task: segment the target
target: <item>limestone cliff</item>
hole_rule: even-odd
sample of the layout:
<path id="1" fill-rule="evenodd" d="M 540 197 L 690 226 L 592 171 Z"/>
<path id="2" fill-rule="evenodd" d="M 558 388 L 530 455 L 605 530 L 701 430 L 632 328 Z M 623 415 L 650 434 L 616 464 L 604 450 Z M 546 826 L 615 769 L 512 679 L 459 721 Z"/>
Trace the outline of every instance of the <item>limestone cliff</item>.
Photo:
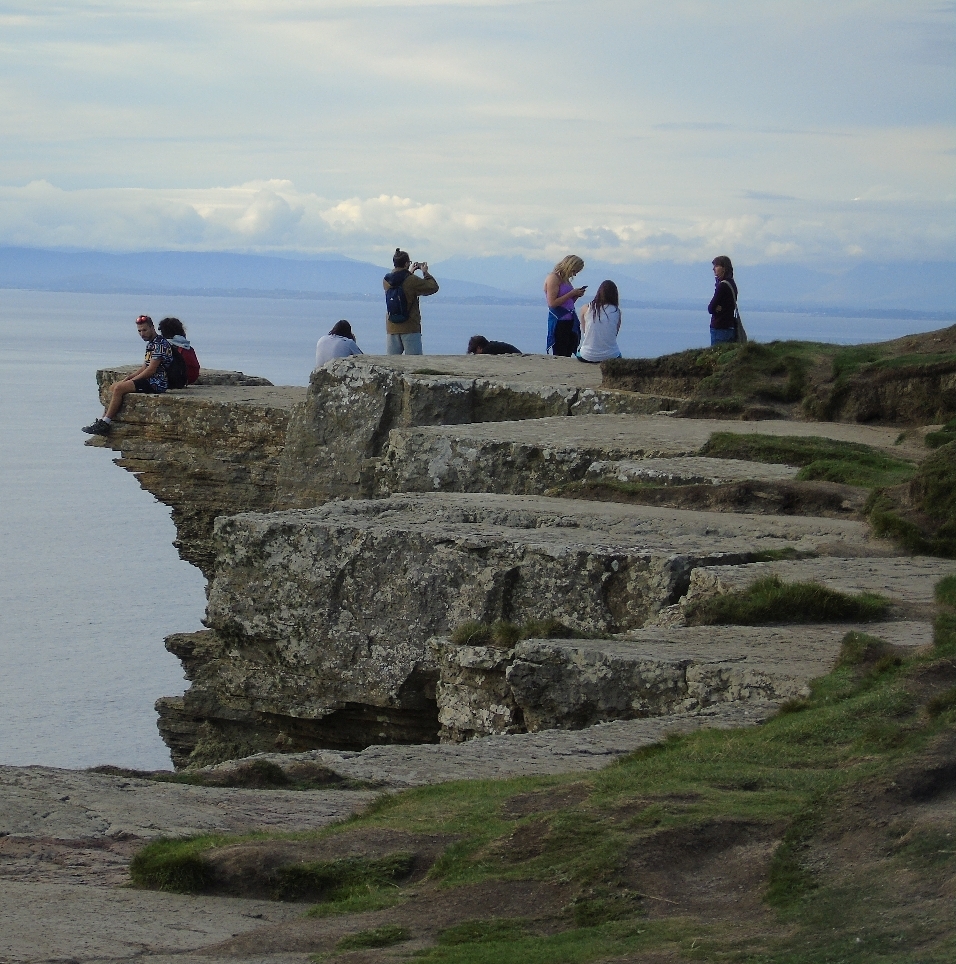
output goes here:
<path id="1" fill-rule="evenodd" d="M 545 498 L 545 490 L 579 480 L 599 466 L 633 466 L 649 460 L 662 478 L 693 470 L 702 483 L 722 484 L 727 474 L 689 462 L 715 425 L 668 418 L 680 399 L 600 388 L 600 371 L 572 360 L 544 358 L 362 358 L 335 361 L 313 375 L 308 389 L 277 388 L 223 372 L 188 390 L 128 398 L 120 421 L 105 443 L 122 454 L 118 462 L 173 511 L 181 555 L 200 566 L 210 582 L 205 631 L 171 637 L 166 646 L 181 659 L 192 685 L 184 697 L 159 700 L 160 728 L 178 767 L 268 750 L 359 749 L 377 743 L 418 743 L 680 710 L 726 698 L 782 698 L 799 690 L 805 677 L 752 669 L 734 676 L 727 659 L 629 660 L 611 646 L 525 643 L 510 653 L 469 654 L 439 642 L 461 623 L 556 619 L 581 637 L 624 638 L 668 620 L 698 571 L 713 566 L 745 566 L 773 554 L 850 558 L 892 552 L 855 519 L 710 512 Z M 591 680 L 621 672 L 638 690 L 655 665 L 671 696 L 644 700 L 609 693 L 582 695 L 575 711 L 559 693 L 589 692 L 568 668 L 588 664 Z M 898 434 L 890 430 L 780 423 L 780 432 L 827 434 L 890 449 Z M 572 680 L 544 697 L 535 679 Z M 766 472 L 767 484 L 792 484 L 793 471 Z M 734 423 L 744 432 L 768 423 Z M 113 373 L 100 372 L 103 391 Z"/>

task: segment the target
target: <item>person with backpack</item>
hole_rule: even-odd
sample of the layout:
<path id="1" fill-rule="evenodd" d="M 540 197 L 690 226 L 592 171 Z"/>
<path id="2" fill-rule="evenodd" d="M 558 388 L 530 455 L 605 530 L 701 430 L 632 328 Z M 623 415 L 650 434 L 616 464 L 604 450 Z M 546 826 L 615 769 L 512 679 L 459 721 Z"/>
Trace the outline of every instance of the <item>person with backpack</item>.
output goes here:
<path id="1" fill-rule="evenodd" d="M 712 262 L 715 281 L 715 293 L 708 306 L 708 311 L 711 315 L 710 330 L 712 345 L 734 342 L 738 340 L 737 320 L 737 304 L 738 290 L 733 275 L 733 268 L 730 258 L 726 256 L 717 256 Z"/>
<path id="2" fill-rule="evenodd" d="M 137 333 L 147 343 L 144 364 L 137 372 L 113 384 L 111 399 L 103 415 L 81 430 L 88 434 L 105 436 L 110 433 L 113 419 L 119 412 L 126 394 L 132 393 L 161 394 L 166 392 L 168 387 L 167 370 L 173 359 L 173 349 L 163 336 L 156 331 L 151 318 L 143 314 L 136 319 Z"/>
<path id="3" fill-rule="evenodd" d="M 184 327 L 179 319 L 167 316 L 159 324 L 159 332 L 169 343 L 173 349 L 174 357 L 173 362 L 167 370 L 168 388 L 179 389 L 195 383 L 200 373 L 200 366 L 197 355 L 187 339 Z"/>
<path id="4" fill-rule="evenodd" d="M 422 355 L 420 297 L 432 295 L 440 289 L 438 283 L 429 273 L 427 263 L 410 263 L 410 255 L 397 248 L 393 257 L 393 271 L 385 276 L 383 282 L 386 304 L 386 350 L 389 355 L 405 354 Z M 422 279 L 415 275 L 418 270 L 422 271 Z"/>

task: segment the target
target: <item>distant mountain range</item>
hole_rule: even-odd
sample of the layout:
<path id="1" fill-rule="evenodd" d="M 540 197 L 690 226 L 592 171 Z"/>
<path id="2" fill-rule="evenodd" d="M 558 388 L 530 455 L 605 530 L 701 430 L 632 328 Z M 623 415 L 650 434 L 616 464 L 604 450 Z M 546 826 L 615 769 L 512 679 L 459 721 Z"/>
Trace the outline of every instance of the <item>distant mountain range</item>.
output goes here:
<path id="1" fill-rule="evenodd" d="M 152 293 L 364 299 L 381 298 L 384 266 L 329 255 L 313 258 L 213 252 L 172 252 L 112 253 L 0 247 L 0 287 L 100 293 Z M 888 265 L 866 262 L 841 273 L 815 270 L 796 265 L 765 264 L 739 267 L 736 273 L 742 300 L 750 309 L 890 313 L 956 319 L 956 262 L 905 262 Z M 509 303 L 540 302 L 543 279 L 553 264 L 516 257 L 454 258 L 430 266 L 442 287 L 437 299 L 462 302 Z M 589 261 L 579 280 L 593 292 L 605 277 L 617 282 L 622 299 L 631 304 L 665 307 L 698 307 L 709 299 L 714 287 L 710 264 L 649 263 L 621 265 Z"/>

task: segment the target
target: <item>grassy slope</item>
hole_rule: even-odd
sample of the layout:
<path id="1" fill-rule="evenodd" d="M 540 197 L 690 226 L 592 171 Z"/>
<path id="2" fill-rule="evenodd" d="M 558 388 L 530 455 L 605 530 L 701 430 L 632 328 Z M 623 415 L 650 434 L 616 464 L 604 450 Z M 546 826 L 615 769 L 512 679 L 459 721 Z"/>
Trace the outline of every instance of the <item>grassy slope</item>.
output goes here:
<path id="1" fill-rule="evenodd" d="M 815 684 L 810 697 L 759 728 L 697 732 L 642 750 L 589 777 L 462 782 L 384 796 L 363 815 L 323 834 L 375 832 L 440 833 L 452 839 L 428 874 L 438 896 L 482 882 L 545 881 L 566 887 L 572 899 L 548 920 L 496 919 L 493 901 L 481 920 L 463 920 L 437 934 L 437 942 L 417 956 L 422 960 L 460 964 L 484 962 L 591 962 L 661 952 L 692 960 L 809 964 L 813 962 L 939 962 L 956 960 L 956 765 L 956 578 L 941 583 L 935 647 L 929 653 L 903 654 L 856 632 L 847 636 L 841 666 Z M 171 860 L 176 853 L 198 855 L 222 841 L 203 839 L 157 846 Z M 365 906 L 382 906 L 401 897 L 369 887 Z M 320 913 L 357 910 L 353 903 L 325 902 Z M 397 905 L 391 925 L 407 925 Z"/>
<path id="2" fill-rule="evenodd" d="M 956 363 L 956 326 L 951 328 L 881 343 L 851 346 L 799 341 L 781 341 L 691 350 L 655 359 L 619 359 L 602 364 L 605 387 L 652 392 L 671 386 L 670 391 L 686 398 L 683 414 L 713 416 L 772 410 L 782 417 L 802 416 L 823 420 L 846 417 L 908 424 L 932 422 L 954 411 L 953 393 L 938 392 L 940 372 L 951 373 Z M 906 382 L 910 387 L 899 397 L 877 397 L 881 387 Z"/>

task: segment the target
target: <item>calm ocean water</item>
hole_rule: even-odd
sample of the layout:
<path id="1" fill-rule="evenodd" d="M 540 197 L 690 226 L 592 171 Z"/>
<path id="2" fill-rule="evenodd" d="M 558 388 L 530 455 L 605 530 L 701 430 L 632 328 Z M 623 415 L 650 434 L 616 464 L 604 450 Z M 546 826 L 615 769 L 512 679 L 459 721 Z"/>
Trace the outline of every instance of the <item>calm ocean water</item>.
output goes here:
<path id="1" fill-rule="evenodd" d="M 176 556 L 169 510 L 139 488 L 134 476 L 112 465 L 113 452 L 85 447 L 80 427 L 100 413 L 93 374 L 99 366 L 137 362 L 143 351 L 132 322 L 139 313 L 180 316 L 204 365 L 265 376 L 277 384 L 307 384 L 316 340 L 340 318 L 350 319 L 362 349 L 371 354 L 384 350 L 382 311 L 379 303 L 169 296 L 96 295 L 0 290 L 0 659 L 0 763 L 80 767 L 104 763 L 143 768 L 169 767 L 169 756 L 156 731 L 153 703 L 158 696 L 182 694 L 185 685 L 179 662 L 162 647 L 166 634 L 199 629 L 205 602 L 202 575 Z M 424 304 L 424 343 L 427 354 L 460 354 L 472 333 L 509 341 L 525 351 L 543 351 L 545 314 L 540 308 L 443 304 L 438 298 Z M 846 343 L 880 340 L 939 326 L 930 322 L 747 312 L 744 316 L 752 339 L 796 338 Z M 626 356 L 653 356 L 707 343 L 707 315 L 700 311 L 625 310 L 620 343 Z"/>

